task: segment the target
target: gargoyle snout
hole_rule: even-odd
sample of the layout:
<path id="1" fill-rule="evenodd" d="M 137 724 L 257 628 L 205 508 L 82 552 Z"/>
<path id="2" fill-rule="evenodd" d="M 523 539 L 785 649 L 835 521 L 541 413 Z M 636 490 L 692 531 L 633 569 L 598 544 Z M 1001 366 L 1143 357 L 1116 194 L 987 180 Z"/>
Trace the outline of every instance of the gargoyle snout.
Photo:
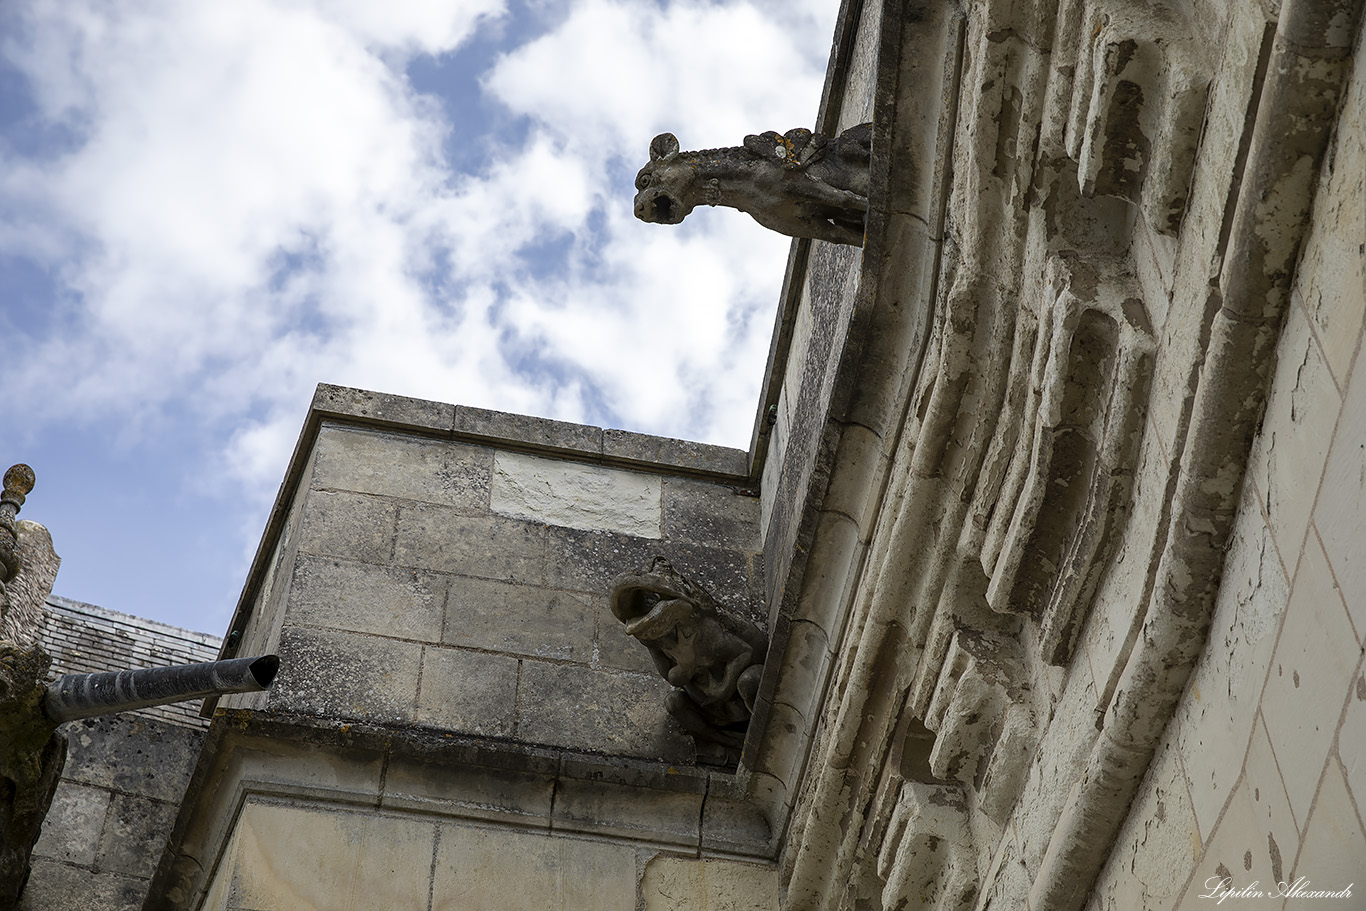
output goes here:
<path id="1" fill-rule="evenodd" d="M 634 203 L 634 213 L 637 218 L 648 223 L 667 224 L 678 224 L 689 213 L 680 205 L 664 189 L 652 188 L 637 194 Z"/>

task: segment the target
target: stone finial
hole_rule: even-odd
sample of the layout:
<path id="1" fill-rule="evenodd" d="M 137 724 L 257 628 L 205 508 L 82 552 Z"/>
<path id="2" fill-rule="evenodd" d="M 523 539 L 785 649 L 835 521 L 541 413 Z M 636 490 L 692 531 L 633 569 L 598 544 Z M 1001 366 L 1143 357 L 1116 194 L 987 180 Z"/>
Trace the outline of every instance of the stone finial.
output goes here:
<path id="1" fill-rule="evenodd" d="M 762 225 L 783 234 L 857 246 L 862 246 L 867 208 L 873 124 L 867 123 L 846 130 L 833 140 L 800 127 L 781 134 L 772 131 L 746 137 L 742 146 L 699 151 L 681 151 L 677 138 L 671 132 L 658 135 L 650 144 L 650 160 L 636 176 L 635 217 L 650 223 L 678 224 L 699 204 L 730 206 L 746 212 Z"/>
<path id="2" fill-rule="evenodd" d="M 0 493 L 0 567 L 0 582 L 8 582 L 17 572 L 19 567 L 18 540 L 16 517 L 36 482 L 35 474 L 30 466 L 21 463 L 8 468 L 3 477 L 3 489 Z"/>
<path id="3" fill-rule="evenodd" d="M 3 476 L 3 489 L 0 493 L 0 640 L 18 646 L 36 646 L 42 625 L 43 605 L 51 591 L 60 561 L 53 548 L 51 538 L 46 528 L 36 523 L 15 518 L 35 484 L 35 474 L 28 465 L 19 464 L 11 467 Z"/>
<path id="4" fill-rule="evenodd" d="M 648 567 L 620 575 L 613 584 L 610 608 L 626 629 L 647 648 L 660 674 L 675 688 L 666 701 L 666 709 L 695 740 L 701 760 L 726 764 L 737 761 L 754 705 L 768 645 L 767 636 L 752 623 L 720 606 L 709 593 L 674 570 L 667 559 L 656 556 Z"/>

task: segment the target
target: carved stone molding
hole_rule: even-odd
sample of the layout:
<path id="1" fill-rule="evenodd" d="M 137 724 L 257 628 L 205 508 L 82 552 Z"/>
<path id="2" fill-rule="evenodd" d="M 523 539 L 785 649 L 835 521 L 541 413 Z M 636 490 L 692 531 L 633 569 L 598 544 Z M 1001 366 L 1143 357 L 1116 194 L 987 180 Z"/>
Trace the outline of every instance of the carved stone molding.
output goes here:
<path id="1" fill-rule="evenodd" d="M 1009 454 L 996 450 L 987 457 L 1006 468 L 995 485 L 992 470 L 985 470 L 974 496 L 972 522 L 984 530 L 979 560 L 989 580 L 985 599 L 996 612 L 1026 615 L 1040 622 L 1042 657 L 1053 665 L 1067 665 L 1112 542 L 1126 517 L 1151 382 L 1155 345 L 1138 288 L 1130 275 L 1118 270 L 1108 274 L 1059 255 L 1050 260 L 1029 375 L 1012 376 L 1012 383 L 1029 389 L 1018 429 L 996 439 L 1017 441 Z M 1024 363 L 1015 364 L 1016 371 L 1023 375 Z"/>
<path id="2" fill-rule="evenodd" d="M 1208 53 L 1197 47 L 1182 3 L 1141 4 L 1111 0 L 1098 0 L 1084 5 L 1067 128 L 1067 153 L 1078 165 L 1078 180 L 1084 194 L 1109 196 L 1141 205 L 1150 225 L 1163 234 L 1176 235 L 1185 210 L 1209 83 Z"/>

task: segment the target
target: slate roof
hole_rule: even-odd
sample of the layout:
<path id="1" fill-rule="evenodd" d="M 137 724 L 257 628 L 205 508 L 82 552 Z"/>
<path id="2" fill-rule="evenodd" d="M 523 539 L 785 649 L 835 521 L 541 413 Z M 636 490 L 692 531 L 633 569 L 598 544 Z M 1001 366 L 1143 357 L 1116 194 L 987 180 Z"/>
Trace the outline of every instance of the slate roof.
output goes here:
<path id="1" fill-rule="evenodd" d="M 53 657 L 52 674 L 90 673 L 210 661 L 217 659 L 222 637 L 193 631 L 52 595 L 46 604 L 42 646 Z M 202 699 L 189 702 L 142 709 L 130 714 L 196 727 L 205 727 L 208 721 L 198 716 Z"/>

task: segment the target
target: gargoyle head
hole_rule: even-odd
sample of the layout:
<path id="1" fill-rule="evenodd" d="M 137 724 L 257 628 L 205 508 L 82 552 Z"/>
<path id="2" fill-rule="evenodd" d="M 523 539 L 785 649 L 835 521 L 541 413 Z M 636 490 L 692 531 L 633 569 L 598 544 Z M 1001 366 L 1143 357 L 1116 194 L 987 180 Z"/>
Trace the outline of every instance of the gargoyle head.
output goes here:
<path id="1" fill-rule="evenodd" d="M 634 202 L 635 216 L 645 222 L 671 225 L 679 223 L 695 208 L 697 175 L 693 167 L 680 156 L 678 139 L 671 133 L 663 133 L 653 139 L 650 146 L 650 162 L 639 171 L 635 181 L 637 192 Z"/>

